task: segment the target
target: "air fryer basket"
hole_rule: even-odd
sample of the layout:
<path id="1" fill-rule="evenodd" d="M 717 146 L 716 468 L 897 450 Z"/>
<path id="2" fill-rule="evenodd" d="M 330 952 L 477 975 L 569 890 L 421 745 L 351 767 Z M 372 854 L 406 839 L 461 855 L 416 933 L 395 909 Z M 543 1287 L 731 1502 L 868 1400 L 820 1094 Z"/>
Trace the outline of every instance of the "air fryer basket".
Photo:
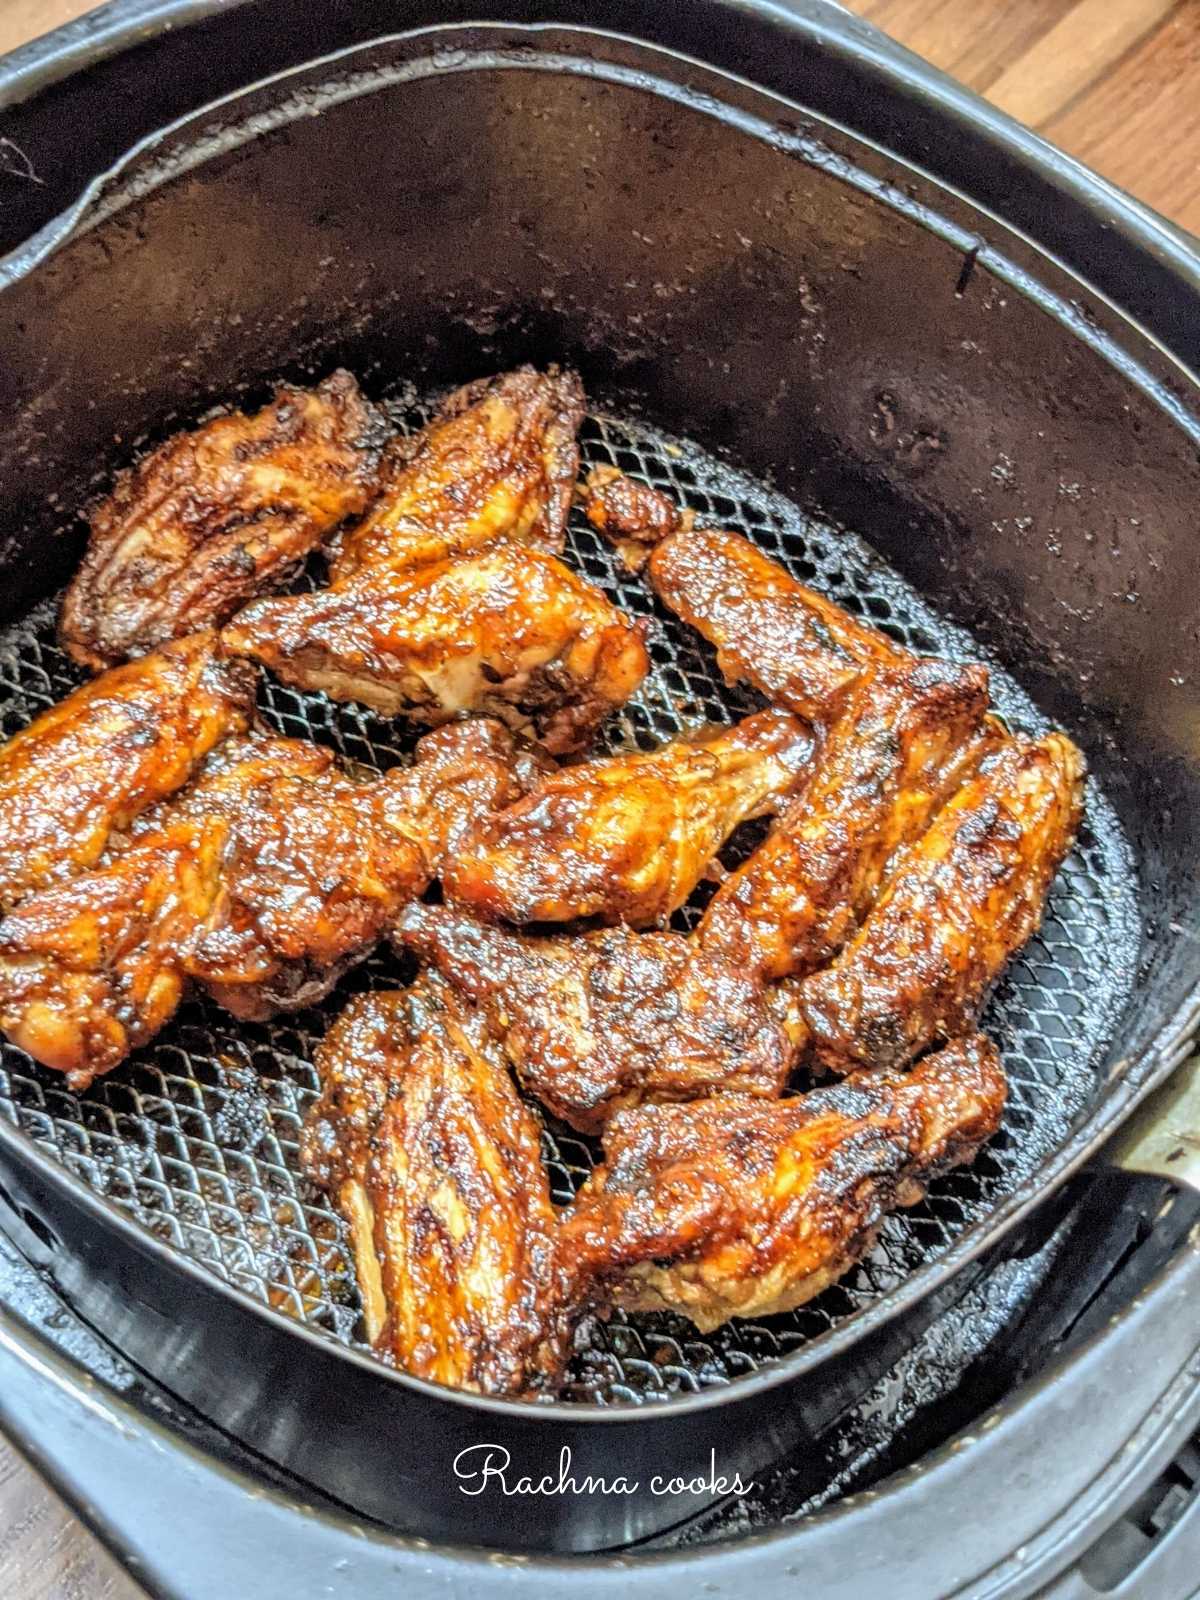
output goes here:
<path id="1" fill-rule="evenodd" d="M 396 982 L 399 968 L 376 956 L 322 1009 L 250 1028 L 194 1001 L 156 1045 L 82 1098 L 5 1046 L 0 1151 L 17 1189 L 67 1243 L 58 1270 L 91 1314 L 219 1419 L 373 1514 L 490 1540 L 489 1510 L 453 1494 L 452 1454 L 493 1426 L 549 1457 L 563 1440 L 612 1472 L 614 1454 L 761 1457 L 820 1407 L 835 1355 L 869 1378 L 871 1339 L 995 1241 L 1116 1124 L 1130 1100 L 1177 1059 L 1194 986 L 1197 596 L 1188 580 L 1200 437 L 1187 381 L 1149 342 L 999 223 L 793 106 L 698 64 L 596 31 L 502 26 L 418 31 L 316 66 L 175 129 L 99 198 L 75 236 L 5 290 L 0 449 L 7 498 L 5 560 L 14 619 L 0 640 L 7 734 L 74 681 L 53 644 L 53 589 L 79 549 L 74 509 L 145 442 L 280 373 L 305 376 L 345 362 L 410 425 L 421 393 L 526 358 L 579 364 L 595 405 L 584 453 L 658 482 L 712 520 L 742 529 L 827 592 L 919 649 L 990 660 L 999 709 L 1022 729 L 1060 720 L 1083 742 L 1095 773 L 1084 836 L 1055 890 L 1044 927 L 995 994 L 987 1019 L 1014 1081 L 1004 1132 L 972 1168 L 937 1185 L 924 1205 L 890 1220 L 875 1254 L 841 1285 L 799 1313 L 701 1338 L 679 1319 L 621 1317 L 586 1327 L 564 1405 L 502 1405 L 449 1396 L 356 1354 L 356 1299 L 339 1222 L 297 1172 L 296 1136 L 315 1087 L 311 1049 L 348 988 Z M 611 731 L 612 743 L 650 745 L 687 724 L 744 710 L 694 636 L 651 603 L 578 519 L 571 556 L 631 610 L 653 615 L 654 675 Z M 276 724 L 381 766 L 403 757 L 400 730 L 366 714 L 267 685 L 263 705 Z M 631 1537 L 679 1513 L 679 1506 L 617 1508 L 585 1495 L 555 1534 L 569 1546 Z M 577 1136 L 547 1128 L 547 1154 L 562 1199 L 592 1159 Z M 535 1514 L 511 1509 L 510 1543 L 546 1542 Z M 811 1372 L 781 1409 L 773 1389 Z"/>

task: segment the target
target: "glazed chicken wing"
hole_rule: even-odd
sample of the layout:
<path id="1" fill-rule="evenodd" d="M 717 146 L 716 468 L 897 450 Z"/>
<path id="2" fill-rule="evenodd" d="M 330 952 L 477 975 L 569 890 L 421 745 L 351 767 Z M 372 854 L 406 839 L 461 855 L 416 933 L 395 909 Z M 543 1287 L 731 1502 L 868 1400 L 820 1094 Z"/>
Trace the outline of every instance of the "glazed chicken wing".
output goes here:
<path id="1" fill-rule="evenodd" d="M 111 835 L 166 795 L 181 787 L 207 752 L 228 733 L 245 727 L 253 701 L 254 677 L 244 664 L 214 660 L 215 636 L 207 633 L 181 640 L 128 665 L 105 673 L 49 710 L 0 749 L 0 911 L 13 907 L 25 894 L 96 864 Z"/>
<path id="2" fill-rule="evenodd" d="M 170 439 L 132 470 L 121 475 L 111 496 L 92 514 L 88 550 L 65 598 L 60 624 L 62 643 L 75 660 L 94 669 L 144 652 L 163 641 L 224 623 L 245 600 L 285 579 L 300 561 L 345 519 L 363 512 L 375 492 L 383 423 L 361 396 L 352 375 L 339 371 L 312 390 L 280 388 L 271 404 L 253 416 L 233 412 Z"/>
<path id="3" fill-rule="evenodd" d="M 849 706 L 827 733 L 809 781 L 759 848 L 718 888 L 695 933 L 700 945 L 765 981 L 811 970 L 827 961 L 850 936 L 874 895 L 888 861 L 897 848 L 916 835 L 998 736 L 993 724 L 984 722 L 987 699 L 987 672 L 931 659 L 900 670 L 884 669 L 865 674 Z"/>
<path id="4" fill-rule="evenodd" d="M 804 726 L 787 713 L 768 710 L 697 738 L 676 740 L 651 753 L 624 754 L 567 768 L 552 775 L 513 807 L 485 818 L 445 869 L 445 895 L 485 917 L 519 923 L 595 918 L 642 927 L 663 923 L 688 897 L 727 838 L 742 821 L 776 809 L 804 768 L 812 745 Z"/>
<path id="5" fill-rule="evenodd" d="M 773 701 L 820 725 L 836 718 L 865 668 L 897 667 L 912 659 L 878 630 L 862 624 L 841 607 L 794 579 L 783 567 L 739 534 L 696 527 L 659 492 L 603 470 L 589 479 L 588 518 L 617 544 L 630 564 L 638 561 L 631 551 L 648 548 L 648 578 L 661 600 L 716 648 L 718 665 L 729 682 L 748 681 Z"/>
<path id="6" fill-rule="evenodd" d="M 394 936 L 398 944 L 436 966 L 448 983 L 481 1009 L 524 1086 L 558 1116 L 583 1132 L 596 1132 L 616 1108 L 648 1098 L 685 1099 L 719 1090 L 775 1096 L 781 1092 L 804 1038 L 788 988 L 769 990 L 720 957 L 697 951 L 686 936 L 668 932 L 637 933 L 624 927 L 568 937 L 527 937 L 478 922 L 450 908 L 412 904 L 399 917 Z"/>
<path id="7" fill-rule="evenodd" d="M 437 418 L 414 439 L 398 439 L 389 447 L 384 492 L 367 519 L 346 533 L 332 571 L 338 582 L 366 567 L 384 565 L 412 568 L 454 558 L 505 537 L 532 543 L 553 553 L 562 550 L 567 515 L 578 468 L 576 435 L 583 413 L 583 392 L 576 374 L 551 369 L 545 374 L 528 367 L 465 387 L 447 401 Z"/>
<path id="8" fill-rule="evenodd" d="M 414 763 L 374 781 L 355 781 L 334 766 L 329 753 L 306 743 L 257 733 L 219 749 L 189 791 L 137 819 L 126 835 L 115 836 L 109 861 L 31 896 L 0 924 L 0 1030 L 80 1089 L 152 1037 L 173 1015 L 188 979 L 199 981 L 234 1015 L 254 1019 L 317 1002 L 380 939 L 406 900 L 424 890 L 449 849 L 490 804 L 508 804 L 540 767 L 527 771 L 505 728 L 481 722 L 443 729 L 420 742 Z"/>
<path id="9" fill-rule="evenodd" d="M 259 762 L 244 762 L 241 783 L 226 784 L 219 802 L 231 825 L 221 864 L 221 891 L 205 925 L 187 950 L 184 968 L 235 1015 L 252 1020 L 315 1003 L 380 940 L 402 905 L 425 889 L 469 827 L 491 808 L 511 803 L 541 768 L 523 762 L 506 728 L 481 718 L 436 731 L 418 742 L 413 763 L 369 782 L 352 779 L 335 767 L 263 775 Z M 192 803 L 200 811 L 210 810 L 209 798 L 201 794 Z"/>
<path id="10" fill-rule="evenodd" d="M 188 940 L 207 915 L 216 895 L 223 830 L 218 823 L 187 821 L 144 836 L 109 864 L 35 893 L 0 922 L 0 1028 L 13 1043 L 50 1068 L 64 1073 L 71 1088 L 81 1090 L 150 1038 L 173 1016 L 186 984 L 181 957 Z"/>
<path id="11" fill-rule="evenodd" d="M 1037 929 L 1048 889 L 1072 844 L 1081 819 L 1084 765 L 1080 752 L 1064 734 L 1052 734 L 1034 742 L 1008 741 L 949 801 L 921 838 L 900 855 L 877 903 L 837 960 L 805 981 L 800 990 L 818 1058 L 825 1067 L 843 1073 L 861 1065 L 904 1065 L 935 1039 L 951 1037 L 973 1025 L 989 989 L 1009 959 Z"/>
<path id="12" fill-rule="evenodd" d="M 647 1105 L 618 1114 L 604 1130 L 605 1164 L 592 1174 L 563 1225 L 563 1253 L 579 1276 L 613 1274 L 616 1299 L 630 1309 L 680 1311 L 706 1333 L 735 1316 L 760 1318 L 790 1310 L 826 1289 L 869 1251 L 883 1217 L 894 1207 L 916 1203 L 932 1176 L 969 1160 L 998 1127 L 1007 1092 L 1004 1074 L 993 1045 L 977 1034 L 949 1045 L 908 1072 L 879 1069 L 795 1098 L 773 1102 L 728 1095 L 681 1105 Z"/>
<path id="13" fill-rule="evenodd" d="M 483 711 L 515 726 L 532 729 L 547 749 L 559 754 L 583 747 L 600 721 L 632 695 L 649 669 L 642 628 L 551 555 L 508 542 L 457 561 L 438 563 L 415 570 L 373 567 L 324 591 L 253 603 L 222 635 L 228 650 L 263 662 L 289 685 L 326 691 L 333 699 L 358 701 L 384 713 L 436 724 L 468 711 Z"/>
<path id="14" fill-rule="evenodd" d="M 425 980 L 405 994 L 371 994 L 354 999 L 321 1047 L 316 1064 L 328 1089 L 306 1143 L 314 1172 L 336 1177 L 340 1204 L 348 1216 L 375 1345 L 408 1372 L 456 1387 L 488 1394 L 521 1394 L 558 1375 L 565 1358 L 569 1325 L 558 1284 L 557 1223 L 541 1158 L 539 1125 L 517 1094 L 502 1059 L 475 1017 L 437 980 Z M 321 1146 L 348 1143 L 352 1154 L 331 1171 Z"/>

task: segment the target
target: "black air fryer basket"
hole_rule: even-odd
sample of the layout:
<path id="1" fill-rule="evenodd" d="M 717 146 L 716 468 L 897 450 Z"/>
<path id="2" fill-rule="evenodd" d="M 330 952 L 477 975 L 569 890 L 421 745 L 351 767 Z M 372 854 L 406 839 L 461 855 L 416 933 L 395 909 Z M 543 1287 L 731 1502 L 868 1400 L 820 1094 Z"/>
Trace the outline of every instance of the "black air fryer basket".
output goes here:
<path id="1" fill-rule="evenodd" d="M 738 528 L 839 602 L 916 650 L 989 662 L 998 710 L 1021 730 L 1063 724 L 1085 748 L 1092 773 L 1086 824 L 1036 937 L 1005 977 L 985 1015 L 1013 1082 L 1003 1131 L 978 1160 L 887 1223 L 876 1250 L 840 1284 L 798 1312 L 701 1336 L 681 1318 L 630 1316 L 588 1326 L 559 1401 L 482 1401 L 388 1370 L 364 1348 L 348 1247 L 338 1217 L 299 1173 L 297 1136 L 316 1089 L 312 1049 L 350 991 L 396 983 L 401 968 L 377 954 L 320 1008 L 249 1026 L 194 1000 L 154 1045 L 82 1096 L 5 1044 L 0 1055 L 0 1185 L 28 1246 L 78 1311 L 132 1362 L 222 1430 L 346 1506 L 409 1534 L 505 1549 L 596 1551 L 660 1532 L 697 1511 L 696 1493 L 574 1494 L 554 1502 L 463 1493 L 454 1462 L 468 1446 L 491 1441 L 538 1475 L 569 1449 L 577 1478 L 753 1474 L 818 1440 L 944 1313 L 1042 1241 L 1069 1202 L 1054 1198 L 1186 1053 L 1200 974 L 1200 586 L 1194 581 L 1200 458 L 1196 260 L 1169 230 L 829 7 L 700 0 L 686 6 L 513 4 L 486 17 L 461 4 L 294 5 L 248 0 L 240 4 L 125 4 L 11 62 L 2 136 L 28 156 L 29 174 L 2 173 L 13 252 L 0 263 L 0 458 L 4 496 L 0 717 L 8 736 L 77 681 L 54 641 L 54 597 L 80 551 L 79 507 L 136 453 L 213 405 L 346 364 L 407 428 L 446 386 L 526 360 L 578 365 L 592 400 L 583 453 L 655 483 L 715 524 Z M 606 734 L 610 747 L 649 747 L 688 725 L 749 710 L 693 634 L 659 608 L 578 517 L 570 559 L 651 626 L 652 676 Z M 406 756 L 403 726 L 268 684 L 261 705 L 274 725 L 379 767 Z M 558 1198 L 567 1199 L 595 1157 L 583 1140 L 550 1124 L 545 1145 Z M 93 145 L 63 137 L 92 109 Z"/>

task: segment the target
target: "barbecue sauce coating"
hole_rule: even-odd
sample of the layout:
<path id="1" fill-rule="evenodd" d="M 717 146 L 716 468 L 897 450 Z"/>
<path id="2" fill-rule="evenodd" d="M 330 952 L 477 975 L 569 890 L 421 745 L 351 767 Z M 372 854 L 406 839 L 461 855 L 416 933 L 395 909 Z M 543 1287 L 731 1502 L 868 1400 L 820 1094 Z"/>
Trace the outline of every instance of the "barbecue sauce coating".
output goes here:
<path id="1" fill-rule="evenodd" d="M 641 927 L 663 923 L 687 899 L 733 830 L 743 821 L 777 809 L 805 769 L 812 743 L 804 726 L 788 713 L 764 710 L 731 727 L 673 741 L 649 753 L 627 753 L 558 770 L 514 806 L 486 817 L 447 865 L 444 881 L 446 896 L 485 917 L 517 923 L 562 922 L 589 917 Z"/>
<path id="2" fill-rule="evenodd" d="M 846 1072 L 860 1065 L 903 1066 L 934 1040 L 952 1037 L 973 1025 L 990 988 L 1008 961 L 1038 927 L 1048 889 L 1074 840 L 1082 814 L 1084 761 L 1068 737 L 1055 733 L 1036 741 L 1008 741 L 949 801 L 925 833 L 899 857 L 877 903 L 837 960 L 805 981 L 801 991 L 818 1061 L 831 1071 Z"/>
<path id="3" fill-rule="evenodd" d="M 166 795 L 179 789 L 211 748 L 226 735 L 246 727 L 253 701 L 254 673 L 243 664 L 215 660 L 216 636 L 202 633 L 166 646 L 128 665 L 111 670 L 67 696 L 0 748 L 0 911 L 12 908 L 27 893 L 90 867 L 100 859 L 111 835 Z"/>
<path id="4" fill-rule="evenodd" d="M 251 417 L 237 411 L 172 437 L 132 470 L 120 474 L 112 493 L 92 514 L 88 549 L 65 598 L 60 621 L 61 642 L 75 661 L 94 670 L 141 653 L 166 640 L 225 623 L 245 600 L 286 580 L 314 547 L 346 519 L 362 512 L 374 496 L 384 427 L 348 372 L 338 371 L 313 390 L 280 387 L 271 404 Z"/>
<path id="5" fill-rule="evenodd" d="M 1007 1090 L 995 1046 L 978 1034 L 951 1044 L 908 1071 L 861 1072 L 839 1084 L 775 1103 L 730 1094 L 678 1105 L 647 1105 L 615 1115 L 604 1133 L 605 1163 L 590 1175 L 564 1225 L 564 1250 L 579 1281 L 594 1273 L 607 1278 L 618 1301 L 630 1309 L 680 1311 L 707 1333 L 733 1316 L 760 1317 L 788 1311 L 820 1293 L 867 1253 L 888 1210 L 918 1201 L 931 1177 L 971 1158 L 998 1128 Z"/>

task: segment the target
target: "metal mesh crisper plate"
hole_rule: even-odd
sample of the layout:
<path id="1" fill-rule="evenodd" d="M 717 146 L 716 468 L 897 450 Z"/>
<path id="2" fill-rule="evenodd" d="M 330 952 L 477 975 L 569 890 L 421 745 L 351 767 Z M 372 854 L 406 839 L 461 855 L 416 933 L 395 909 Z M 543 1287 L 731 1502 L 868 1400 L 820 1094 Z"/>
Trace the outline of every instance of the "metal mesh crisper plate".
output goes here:
<path id="1" fill-rule="evenodd" d="M 128 1210 L 142 1225 L 244 1291 L 350 1344 L 361 1341 L 358 1299 L 341 1222 L 299 1171 L 298 1135 L 317 1090 L 313 1049 L 350 991 L 395 984 L 401 968 L 381 951 L 354 972 L 322 1007 L 259 1025 L 239 1023 L 206 1000 L 191 999 L 156 1042 L 80 1096 L 6 1043 L 0 1052 L 0 1110 L 89 1186 Z M 1042 930 L 1011 968 L 989 1006 L 984 1024 L 1001 1048 L 1012 1084 L 1004 1128 L 973 1166 L 936 1183 L 924 1203 L 889 1219 L 872 1254 L 835 1287 L 798 1312 L 757 1322 L 735 1322 L 706 1338 L 672 1315 L 623 1316 L 585 1325 L 564 1396 L 613 1403 L 659 1399 L 725 1383 L 789 1352 L 885 1294 L 999 1202 L 1060 1142 L 1094 1090 L 1098 1066 L 1127 992 L 1138 933 L 1129 857 L 1105 798 L 1092 787 L 1082 839 L 1054 888 Z M 744 531 L 803 578 L 911 648 L 961 659 L 979 656 L 969 637 L 950 627 L 852 534 L 809 520 L 784 498 L 684 443 L 667 440 L 638 425 L 597 417 L 584 424 L 585 463 L 611 462 L 662 487 L 713 522 Z M 653 670 L 637 696 L 606 731 L 606 746 L 646 748 L 703 721 L 728 721 L 755 707 L 754 696 L 725 687 L 706 646 L 618 567 L 604 542 L 575 514 L 568 557 L 629 612 L 650 618 Z M 48 603 L 0 634 L 0 730 L 6 738 L 70 689 L 79 676 L 54 644 L 54 604 Z M 355 760 L 385 767 L 403 758 L 412 741 L 402 726 L 267 682 L 262 708 L 284 734 L 311 736 Z M 556 1199 L 567 1200 L 593 1162 L 593 1149 L 571 1131 L 547 1125 L 544 1143 Z M 1018 729 L 1036 731 L 1045 724 L 1019 687 L 991 663 L 996 708 Z"/>

